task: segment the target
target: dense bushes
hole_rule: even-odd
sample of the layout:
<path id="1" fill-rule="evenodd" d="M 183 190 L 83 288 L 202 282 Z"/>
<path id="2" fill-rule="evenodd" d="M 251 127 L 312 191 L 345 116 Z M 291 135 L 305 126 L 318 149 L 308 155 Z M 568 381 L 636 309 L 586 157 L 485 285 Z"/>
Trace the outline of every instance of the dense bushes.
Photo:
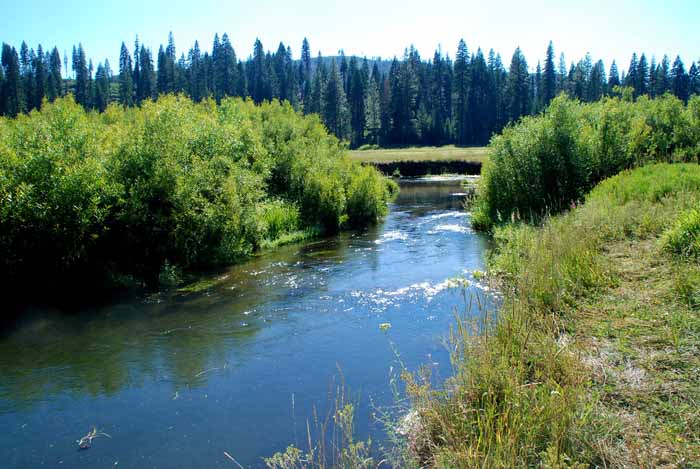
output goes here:
<path id="1" fill-rule="evenodd" d="M 4 286 L 16 285 L 36 276 L 55 284 L 113 274 L 127 274 L 154 282 L 163 267 L 195 268 L 231 262 L 259 247 L 263 243 L 303 229 L 332 230 L 374 222 L 384 213 L 392 186 L 375 171 L 351 162 L 336 139 L 328 135 L 316 117 L 300 117 L 290 106 L 274 103 L 255 106 L 249 101 L 226 99 L 218 106 L 211 102 L 196 104 L 186 98 L 169 96 L 136 109 L 108 108 L 104 114 L 86 113 L 70 98 L 60 99 L 39 111 L 12 120 L 0 118 L 0 277 Z"/>
<path id="2" fill-rule="evenodd" d="M 477 227 L 488 228 L 496 223 L 513 218 L 536 219 L 548 211 L 558 211 L 581 199 L 596 183 L 622 170 L 650 162 L 696 161 L 700 152 L 700 97 L 693 97 L 687 105 L 670 95 L 655 99 L 641 98 L 634 102 L 617 98 L 607 98 L 597 103 L 583 104 L 563 96 L 556 98 L 542 116 L 524 118 L 517 124 L 506 128 L 500 136 L 494 137 L 490 145 L 490 158 L 483 168 L 479 199 L 475 208 L 474 223 Z"/>

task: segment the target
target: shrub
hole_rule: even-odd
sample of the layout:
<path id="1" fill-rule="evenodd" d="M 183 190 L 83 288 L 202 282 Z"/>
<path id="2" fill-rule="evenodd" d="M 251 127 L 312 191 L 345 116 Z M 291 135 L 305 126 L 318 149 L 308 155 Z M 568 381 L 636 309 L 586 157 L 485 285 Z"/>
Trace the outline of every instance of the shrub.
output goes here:
<path id="1" fill-rule="evenodd" d="M 518 123 L 505 129 L 502 134 L 493 138 L 489 146 L 490 158 L 484 165 L 472 222 L 477 228 L 490 229 L 494 224 L 513 219 L 536 220 L 547 214 L 564 210 L 581 199 L 598 182 L 625 169 L 652 162 L 684 162 L 697 160 L 700 149 L 700 98 L 691 99 L 688 105 L 670 95 L 655 99 L 640 98 L 635 102 L 611 97 L 596 103 L 582 104 L 563 95 L 554 99 L 542 116 L 524 118 Z"/>
<path id="2" fill-rule="evenodd" d="M 48 279 L 60 279 L 65 284 L 74 283 L 78 275 L 87 280 L 134 275 L 151 283 L 179 278 L 168 273 L 229 263 L 280 237 L 288 238 L 292 232 L 319 233 L 318 228 L 335 231 L 348 221 L 355 225 L 374 222 L 383 214 L 391 192 L 378 172 L 350 161 L 345 147 L 326 131 L 316 116 L 302 117 L 288 104 L 266 103 L 258 107 L 251 102 L 228 97 L 217 106 L 212 100 L 196 103 L 184 97 L 164 96 L 156 102 L 146 102 L 139 108 L 124 109 L 111 105 L 103 114 L 87 113 L 69 97 L 47 104 L 41 111 L 0 122 L 0 280 L 6 285 L 21 285 L 41 271 Z"/>

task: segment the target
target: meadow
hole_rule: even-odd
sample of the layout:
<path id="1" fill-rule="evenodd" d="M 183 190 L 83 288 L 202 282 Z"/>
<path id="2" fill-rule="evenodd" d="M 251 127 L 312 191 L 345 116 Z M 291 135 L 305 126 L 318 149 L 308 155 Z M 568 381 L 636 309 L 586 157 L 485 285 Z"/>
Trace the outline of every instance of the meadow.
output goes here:
<path id="1" fill-rule="evenodd" d="M 423 146 L 419 147 L 393 148 L 374 148 L 354 150 L 350 151 L 350 155 L 353 160 L 365 163 L 421 162 L 432 162 L 457 161 L 476 162 L 483 163 L 487 157 L 487 147 L 459 147 L 451 145 L 437 147 L 427 147 Z"/>

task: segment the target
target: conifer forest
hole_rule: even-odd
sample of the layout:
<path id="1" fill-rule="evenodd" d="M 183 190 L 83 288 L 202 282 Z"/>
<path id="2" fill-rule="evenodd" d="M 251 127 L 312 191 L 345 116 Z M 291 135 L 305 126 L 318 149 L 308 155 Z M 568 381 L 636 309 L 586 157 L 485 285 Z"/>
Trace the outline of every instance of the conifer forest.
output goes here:
<path id="1" fill-rule="evenodd" d="M 136 40 L 132 49 L 122 42 L 117 68 L 106 61 L 94 64 L 82 44 L 73 47 L 70 57 L 57 49 L 31 48 L 24 42 L 18 46 L 3 44 L 0 77 L 0 114 L 10 116 L 40 108 L 44 99 L 51 101 L 70 92 L 85 109 L 104 111 L 110 102 L 132 107 L 167 93 L 185 94 L 196 102 L 211 98 L 219 102 L 226 96 L 250 98 L 256 103 L 273 100 L 289 101 L 295 109 L 320 115 L 327 129 L 354 148 L 367 144 L 385 146 L 428 145 L 485 145 L 494 133 L 523 116 L 540 113 L 561 91 L 584 102 L 598 101 L 603 96 L 614 95 L 618 86 L 631 87 L 636 95 L 660 96 L 669 92 L 686 102 L 690 95 L 700 93 L 700 70 L 694 61 L 687 67 L 679 56 L 657 58 L 634 53 L 626 67 L 613 61 L 609 67 L 589 55 L 569 63 L 563 52 L 558 55 L 550 41 L 542 59 L 528 61 L 518 47 L 509 59 L 493 50 L 471 49 L 460 39 L 454 59 L 438 50 L 431 57 L 424 57 L 411 45 L 402 56 L 389 59 L 346 56 L 342 51 L 335 57 L 314 56 L 309 42 L 304 38 L 298 57 L 288 45 L 280 43 L 275 51 L 268 50 L 256 39 L 251 55 L 237 54 L 227 34 L 215 35 L 211 51 L 196 42 L 187 53 L 178 54 L 172 32 L 165 46 L 159 45 L 158 51 Z"/>

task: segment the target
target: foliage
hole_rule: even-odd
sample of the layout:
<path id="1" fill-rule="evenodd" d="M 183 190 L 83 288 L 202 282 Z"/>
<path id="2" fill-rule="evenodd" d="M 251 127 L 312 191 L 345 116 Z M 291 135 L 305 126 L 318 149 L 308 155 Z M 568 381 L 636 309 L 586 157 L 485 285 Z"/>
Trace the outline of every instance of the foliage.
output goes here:
<path id="1" fill-rule="evenodd" d="M 612 364 L 589 357 L 603 342 L 591 342 L 591 324 L 600 329 L 622 315 L 621 304 L 630 312 L 609 335 L 620 336 L 619 347 L 628 364 L 632 357 L 663 356 L 656 367 L 645 367 L 651 383 L 661 379 L 665 389 L 673 387 L 680 403 L 695 394 L 697 375 L 687 363 L 697 346 L 697 317 L 684 308 L 698 306 L 698 270 L 654 252 L 655 241 L 684 211 L 700 203 L 700 166 L 689 164 L 655 164 L 622 173 L 599 184 L 582 204 L 572 208 L 568 213 L 546 219 L 541 228 L 518 222 L 495 229 L 495 250 L 489 261 L 489 278 L 498 279 L 505 298 L 496 322 L 485 312 L 478 322 L 460 317 L 450 339 L 455 374 L 442 389 L 432 388 L 430 377 L 407 376 L 408 389 L 420 417 L 415 435 L 409 435 L 408 447 L 420 467 L 574 467 L 635 465 L 637 454 L 624 454 L 638 447 L 641 427 L 650 448 L 637 450 L 649 458 L 649 466 L 692 458 L 685 445 L 689 434 L 685 420 L 692 408 L 671 412 L 666 393 L 657 394 L 646 387 L 626 388 L 623 373 Z M 645 257 L 654 267 L 636 263 L 642 246 L 653 246 Z M 629 429 L 620 428 L 619 415 L 624 413 Z M 647 309 L 651 297 L 665 306 Z M 619 269 L 632 269 L 624 278 L 616 274 Z M 619 353 L 605 348 L 609 360 Z M 629 290 L 619 290 L 622 281 L 630 284 Z M 636 331 L 644 318 L 649 320 L 643 329 Z M 635 425 L 631 418 L 649 418 Z M 596 376 L 602 366 L 606 367 L 600 380 Z M 678 350 L 687 350 L 681 359 Z"/>
<path id="2" fill-rule="evenodd" d="M 305 113 L 318 113 L 329 131 L 355 148 L 365 144 L 384 145 L 484 145 L 509 122 L 514 122 L 524 115 L 537 115 L 560 92 L 589 103 L 607 96 L 623 95 L 630 100 L 641 96 L 658 97 L 670 92 L 685 103 L 690 96 L 700 94 L 700 73 L 695 62 L 686 69 L 679 56 L 673 62 L 665 55 L 659 64 L 635 53 L 622 79 L 614 61 L 607 80 L 602 60 L 595 61 L 588 53 L 568 70 L 562 53 L 559 65 L 555 70 L 553 43 L 548 43 L 544 68 L 538 63 L 533 74 L 521 50 L 517 47 L 508 68 L 504 67 L 500 54 L 493 50 L 469 50 L 463 39 L 458 42 L 454 62 L 438 48 L 431 60 L 424 60 L 412 45 L 392 61 L 345 56 L 342 51 L 335 57 L 312 59 L 309 42 L 304 38 L 300 60 L 294 60 L 291 48 L 281 42 L 275 51 L 266 51 L 261 41 L 257 39 L 247 60 L 240 60 L 227 34 L 215 34 L 210 52 L 197 41 L 181 55 L 176 52 L 174 36 L 170 33 L 166 44 L 150 48 L 136 39 L 132 52 L 121 43 L 118 68 L 114 74 L 108 61 L 93 65 L 81 43 L 73 48 L 72 65 L 75 79 L 62 79 L 61 58 L 56 47 L 50 53 L 38 45 L 36 51 L 23 42 L 19 50 L 3 43 L 0 77 L 0 114 L 10 116 L 41 108 L 44 97 L 51 101 L 70 92 L 84 108 L 103 111 L 109 102 L 118 102 L 125 106 L 134 106 L 163 94 L 183 93 L 197 102 L 212 98 L 218 103 L 226 96 L 251 97 L 256 104 L 275 99 L 288 102 Z"/>
<path id="3" fill-rule="evenodd" d="M 700 212 L 696 207 L 680 216 L 675 225 L 665 233 L 662 242 L 667 250 L 679 256 L 696 259 L 700 257 Z"/>
<path id="4" fill-rule="evenodd" d="M 346 225 L 359 226 L 376 221 L 385 212 L 392 185 L 374 170 L 352 162 L 334 137 L 329 136 L 316 117 L 300 117 L 289 104 L 267 103 L 257 107 L 251 102 L 226 97 L 218 107 L 212 100 L 196 104 L 185 97 L 165 96 L 155 102 L 145 100 L 140 108 L 108 107 L 103 114 L 87 113 L 69 97 L 45 105 L 42 111 L 0 121 L 0 246 L 3 284 L 22 284 L 40 272 L 56 284 L 132 273 L 148 282 L 177 279 L 179 270 L 229 263 L 258 249 L 265 239 L 268 243 L 301 231 L 336 230 Z"/>
<path id="5" fill-rule="evenodd" d="M 661 98 L 651 99 L 643 97 L 634 102 L 609 97 L 597 103 L 583 104 L 563 96 L 556 97 L 542 116 L 526 117 L 517 124 L 506 128 L 501 136 L 494 137 L 490 145 L 490 159 L 485 165 L 474 217 L 475 227 L 488 228 L 497 223 L 513 219 L 536 220 L 547 213 L 560 211 L 579 201 L 596 183 L 625 169 L 655 161 L 696 161 L 700 151 L 700 138 L 698 114 L 700 98 L 694 97 L 687 106 L 677 98 L 667 95 Z"/>

